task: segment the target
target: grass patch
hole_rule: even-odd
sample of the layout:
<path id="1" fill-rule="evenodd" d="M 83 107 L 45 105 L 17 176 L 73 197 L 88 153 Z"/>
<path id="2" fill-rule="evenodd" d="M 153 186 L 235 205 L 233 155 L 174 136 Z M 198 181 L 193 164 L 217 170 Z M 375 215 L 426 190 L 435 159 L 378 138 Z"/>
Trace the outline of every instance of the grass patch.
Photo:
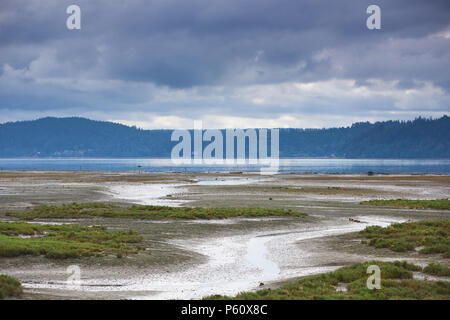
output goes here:
<path id="1" fill-rule="evenodd" d="M 364 201 L 360 203 L 366 205 L 381 206 L 385 206 L 400 207 L 416 209 L 429 209 L 427 208 L 446 210 L 450 210 L 450 199 L 422 200 L 414 200 L 398 199 L 393 200 L 374 200 Z"/>
<path id="2" fill-rule="evenodd" d="M 278 190 L 291 193 L 305 193 L 309 194 L 332 195 L 341 195 L 339 194 L 347 195 L 345 194 L 354 195 L 365 195 L 369 193 L 373 193 L 374 190 L 365 189 L 357 188 L 352 188 L 332 186 L 324 187 L 293 187 L 275 186 L 270 189 L 274 190 Z"/>
<path id="3" fill-rule="evenodd" d="M 393 224 L 385 228 L 377 226 L 369 226 L 359 233 L 369 239 L 368 244 L 377 248 L 388 248 L 393 251 L 400 252 L 411 251 L 418 247 L 423 246 L 420 252 L 425 254 L 436 253 L 443 253 L 446 257 L 450 257 L 450 219 L 443 220 L 421 221 L 417 222 Z"/>
<path id="4" fill-rule="evenodd" d="M 423 272 L 428 274 L 440 276 L 450 276 L 450 268 L 446 266 L 442 265 L 438 263 L 431 263 L 423 269 Z"/>
<path id="5" fill-rule="evenodd" d="M 21 212 L 6 212 L 5 216 L 11 216 L 27 220 L 39 218 L 80 218 L 99 217 L 122 218 L 155 219 L 221 219 L 237 217 L 275 217 L 280 216 L 303 217 L 307 214 L 292 210 L 261 208 L 227 208 L 175 207 L 159 206 L 133 205 L 129 207 L 124 207 L 103 203 L 73 203 L 60 206 L 55 206 L 43 205 L 29 208 Z"/>
<path id="6" fill-rule="evenodd" d="M 2 299 L 13 296 L 19 296 L 22 292 L 22 287 L 20 282 L 14 278 L 11 277 L 6 275 L 0 275 L 0 299 Z"/>
<path id="7" fill-rule="evenodd" d="M 320 299 L 333 300 L 375 300 L 398 299 L 450 299 L 450 283 L 442 281 L 432 282 L 412 279 L 412 271 L 421 271 L 420 267 L 404 262 L 391 262 L 371 261 L 369 262 L 359 263 L 344 267 L 330 273 L 310 276 L 289 283 L 278 289 L 265 289 L 254 292 L 243 292 L 234 297 L 215 295 L 206 297 L 203 299 L 212 300 L 237 299 L 262 300 L 283 300 L 287 299 L 296 300 L 316 300 Z M 375 289 L 371 290 L 367 288 L 366 283 L 369 276 L 366 272 L 369 265 L 379 265 L 381 272 L 381 289 L 377 290 Z M 337 287 L 344 284 L 347 290 L 347 292 L 337 291 Z"/>
<path id="8" fill-rule="evenodd" d="M 107 255 L 111 254 L 121 257 L 129 254 L 136 253 L 143 248 L 139 243 L 144 239 L 135 231 L 131 230 L 125 231 L 107 231 L 105 227 L 96 226 L 92 227 L 72 225 L 40 225 L 24 223 L 14 223 L 0 222 L 0 257 L 12 257 L 26 255 L 43 255 L 48 258 L 60 259 Z"/>

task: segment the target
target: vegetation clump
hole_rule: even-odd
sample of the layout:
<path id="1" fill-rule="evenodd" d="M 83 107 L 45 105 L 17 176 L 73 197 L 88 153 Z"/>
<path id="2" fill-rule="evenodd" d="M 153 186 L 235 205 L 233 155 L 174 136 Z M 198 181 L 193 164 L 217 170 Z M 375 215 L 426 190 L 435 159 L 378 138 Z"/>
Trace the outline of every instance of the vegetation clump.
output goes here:
<path id="1" fill-rule="evenodd" d="M 377 248 L 387 248 L 393 251 L 402 252 L 414 250 L 419 247 L 423 247 L 418 251 L 423 254 L 442 253 L 446 257 L 450 257 L 450 219 L 425 221 L 405 223 L 399 223 L 393 224 L 387 227 L 369 226 L 359 233 L 369 239 L 368 244 Z"/>
<path id="2" fill-rule="evenodd" d="M 450 299 L 450 282 L 444 281 L 426 281 L 413 279 L 413 271 L 421 271 L 421 267 L 405 262 L 392 262 L 370 261 L 369 262 L 359 263 L 344 267 L 330 273 L 305 277 L 299 280 L 291 282 L 277 289 L 265 289 L 254 292 L 243 292 L 234 297 L 215 295 L 204 298 L 210 300 L 223 300 L 228 299 L 247 300 L 284 300 L 288 299 L 295 300 L 358 300 L 415 299 L 419 300 L 426 299 Z M 367 284 L 368 275 L 367 268 L 371 265 L 377 265 L 381 271 L 381 289 L 368 289 Z"/>
<path id="3" fill-rule="evenodd" d="M 20 282 L 14 278 L 7 275 L 0 275 L 0 299 L 4 299 L 8 297 L 19 296 L 22 292 L 22 287 Z"/>
<path id="4" fill-rule="evenodd" d="M 360 203 L 366 205 L 380 206 L 384 206 L 401 207 L 415 209 L 435 209 L 450 210 L 450 200 L 448 199 L 423 200 L 418 200 L 396 199 L 390 200 L 374 200 L 364 201 Z"/>
<path id="5" fill-rule="evenodd" d="M 442 265 L 438 263 L 433 263 L 434 262 L 431 263 L 423 269 L 423 272 L 429 274 L 439 276 L 450 276 L 450 268 L 446 266 Z"/>
<path id="6" fill-rule="evenodd" d="M 239 217 L 269 217 L 280 216 L 303 217 L 307 214 L 292 210 L 265 208 L 228 208 L 174 207 L 163 206 L 133 205 L 129 207 L 125 207 L 104 203 L 73 203 L 57 206 L 43 205 L 29 208 L 21 212 L 6 212 L 5 216 L 11 216 L 27 220 L 32 220 L 38 218 L 84 218 L 97 217 L 120 218 L 155 219 L 221 219 Z"/>
<path id="7" fill-rule="evenodd" d="M 139 243 L 144 239 L 135 231 L 131 230 L 107 231 L 105 227 L 93 226 L 94 227 L 71 225 L 42 225 L 23 223 L 0 222 L 0 257 L 12 257 L 24 255 L 43 255 L 48 258 L 60 259 L 107 255 L 109 254 L 121 256 L 138 252 L 142 247 Z"/>

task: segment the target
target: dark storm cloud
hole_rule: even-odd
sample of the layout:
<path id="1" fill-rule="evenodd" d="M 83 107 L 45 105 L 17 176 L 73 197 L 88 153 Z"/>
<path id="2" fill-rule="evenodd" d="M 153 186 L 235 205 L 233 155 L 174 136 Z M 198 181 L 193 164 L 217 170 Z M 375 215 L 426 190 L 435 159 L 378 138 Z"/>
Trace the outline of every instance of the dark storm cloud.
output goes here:
<path id="1" fill-rule="evenodd" d="M 238 88 L 246 86 L 329 81 L 336 79 L 352 79 L 357 86 L 373 87 L 372 78 L 390 82 L 398 90 L 421 88 L 428 82 L 438 88 L 446 100 L 450 84 L 446 70 L 450 70 L 450 1 L 391 0 L 302 0 L 159 0 L 155 1 L 135 0 L 1 0 L 0 8 L 0 108 L 15 109 L 96 108 L 100 110 L 114 107 L 131 106 L 164 114 L 188 108 L 201 114 L 198 107 L 219 112 L 247 109 L 271 114 L 278 103 L 266 104 L 266 109 L 251 105 L 230 88 L 220 92 L 222 87 Z M 66 9 L 69 4 L 78 4 L 82 10 L 82 30 L 65 29 Z M 378 4 L 382 10 L 382 30 L 370 31 L 366 28 L 366 8 L 371 4 Z M 327 99 L 300 102 L 294 106 L 297 110 L 325 112 Z M 355 113 L 358 107 L 376 109 L 376 102 L 364 104 L 365 97 L 355 101 L 342 98 L 347 111 Z M 395 107 L 392 99 L 380 93 L 378 111 Z M 170 95 L 170 90 L 186 95 L 175 101 L 164 100 L 164 94 Z M 218 89 L 214 94 L 201 92 L 201 87 Z M 436 103 L 434 109 L 448 111 L 441 103 Z M 156 105 L 150 102 L 158 95 Z M 163 99 L 158 88 L 163 88 Z"/>
<path id="2" fill-rule="evenodd" d="M 335 76 L 326 65 L 323 71 L 312 59 L 313 55 L 322 49 L 337 49 L 349 46 L 352 51 L 356 45 L 358 55 L 372 54 L 370 50 L 380 50 L 378 42 L 384 42 L 391 37 L 418 38 L 437 32 L 448 26 L 450 19 L 450 5 L 448 1 L 317 1 L 284 1 L 262 0 L 200 1 L 196 0 L 182 1 L 165 0 L 157 1 L 14 1 L 2 1 L 2 15 L 0 37 L 0 45 L 6 49 L 11 46 L 55 47 L 63 58 L 84 62 L 80 65 L 75 65 L 73 69 L 90 68 L 101 56 L 105 61 L 105 70 L 110 76 L 121 79 L 154 82 L 158 84 L 180 87 L 186 87 L 219 81 L 230 66 L 241 60 L 251 60 L 258 50 L 264 50 L 264 62 L 273 68 L 290 66 L 301 60 L 308 62 L 307 75 L 309 70 L 317 78 Z M 383 28 L 378 32 L 369 33 L 365 26 L 365 8 L 373 2 L 382 7 Z M 83 28 L 79 33 L 64 29 L 66 16 L 65 9 L 70 3 L 78 3 L 82 9 Z M 358 75 L 359 71 L 352 68 L 345 72 Z M 104 52 L 96 52 L 95 47 L 104 46 Z M 28 55 L 26 47 L 19 56 Z M 441 50 L 449 50 L 447 42 Z M 405 53 L 418 54 L 414 50 Z M 426 79 L 432 78 L 427 74 Z"/>

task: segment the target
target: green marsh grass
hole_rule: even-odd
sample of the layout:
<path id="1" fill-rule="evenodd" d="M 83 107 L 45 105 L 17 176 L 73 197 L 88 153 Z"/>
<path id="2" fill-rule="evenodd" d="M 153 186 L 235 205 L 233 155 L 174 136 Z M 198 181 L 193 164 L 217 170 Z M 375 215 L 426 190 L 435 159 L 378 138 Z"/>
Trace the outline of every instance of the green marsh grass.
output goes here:
<path id="1" fill-rule="evenodd" d="M 32 220 L 38 218 L 84 218 L 97 217 L 120 218 L 151 219 L 221 219 L 239 217 L 277 217 L 281 216 L 302 217 L 307 215 L 297 211 L 291 210 L 264 208 L 229 208 L 173 207 L 161 206 L 133 205 L 129 207 L 125 207 L 102 203 L 73 203 L 60 206 L 52 206 L 46 205 L 31 207 L 24 211 L 18 212 L 6 212 L 5 216 L 11 216 L 26 220 Z"/>
<path id="2" fill-rule="evenodd" d="M 124 231 L 107 231 L 105 227 L 100 227 L 96 226 L 92 227 L 71 225 L 42 225 L 14 222 L 0 222 L 0 257 L 12 257 L 26 255 L 42 255 L 48 258 L 60 259 L 109 255 L 123 256 L 128 254 L 137 253 L 139 249 L 142 249 L 140 243 L 143 239 L 137 232 L 132 230 Z"/>
<path id="3" fill-rule="evenodd" d="M 206 297 L 203 299 L 212 300 L 226 300 L 230 299 L 243 300 L 385 300 L 390 299 L 394 300 L 399 299 L 442 299 L 446 300 L 450 299 L 450 283 L 445 281 L 437 281 L 433 282 L 413 279 L 413 271 L 422 271 L 420 267 L 404 262 L 397 261 L 393 262 L 369 261 L 370 262 L 358 263 L 344 267 L 330 273 L 323 274 L 305 277 L 299 280 L 290 282 L 277 289 L 264 289 L 253 292 L 243 292 L 234 297 L 215 295 Z M 376 265 L 380 267 L 381 273 L 381 289 L 368 289 L 366 284 L 369 276 L 366 269 L 371 265 Z M 347 291 L 341 291 L 337 290 L 338 286 L 344 285 Z"/>
<path id="4" fill-rule="evenodd" d="M 6 275 L 1 275 L 0 273 L 0 299 L 4 299 L 8 297 L 17 296 L 19 296 L 22 292 L 22 287 L 20 282 L 14 278 L 11 277 Z"/>
<path id="5" fill-rule="evenodd" d="M 422 200 L 416 200 L 396 199 L 391 200 L 374 200 L 364 201 L 360 203 L 366 205 L 378 206 L 382 206 L 401 207 L 415 209 L 433 209 L 450 210 L 450 199 Z"/>
<path id="6" fill-rule="evenodd" d="M 393 224 L 387 227 L 369 226 L 359 233 L 369 239 L 368 244 L 377 248 L 387 248 L 393 251 L 399 252 L 412 251 L 419 247 L 422 247 L 419 252 L 425 254 L 429 254 L 433 253 L 437 254 L 442 253 L 446 257 L 450 257 L 450 219 L 436 220 Z"/>
<path id="7" fill-rule="evenodd" d="M 441 264 L 437 263 L 431 263 L 423 269 L 423 272 L 429 274 L 433 275 L 440 276 L 450 277 L 450 268 Z"/>

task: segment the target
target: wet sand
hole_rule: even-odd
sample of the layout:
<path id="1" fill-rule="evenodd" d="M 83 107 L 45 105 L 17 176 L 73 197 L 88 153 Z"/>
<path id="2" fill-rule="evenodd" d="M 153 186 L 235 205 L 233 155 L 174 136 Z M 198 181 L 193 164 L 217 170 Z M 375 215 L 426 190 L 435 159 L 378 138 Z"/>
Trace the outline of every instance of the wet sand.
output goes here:
<path id="1" fill-rule="evenodd" d="M 421 210 L 362 206 L 358 203 L 363 200 L 400 198 L 419 199 L 448 198 L 450 193 L 450 176 L 416 175 L 321 175 L 282 174 L 271 176 L 263 176 L 256 174 L 167 174 L 102 172 L 0 172 L 0 221 L 13 220 L 2 213 L 7 210 L 20 210 L 30 205 L 99 201 L 126 204 L 132 203 L 160 205 L 220 207 L 267 207 L 293 209 L 309 214 L 308 218 L 275 218 L 253 219 L 243 218 L 220 220 L 169 220 L 157 221 L 101 218 L 72 220 L 40 220 L 39 222 L 103 225 L 112 228 L 130 228 L 142 233 L 148 251 L 121 259 L 110 257 L 57 261 L 39 257 L 0 258 L 0 271 L 18 278 L 25 287 L 24 299 L 197 299 L 210 294 L 235 294 L 241 291 L 257 289 L 262 282 L 264 287 L 276 286 L 289 279 L 329 271 L 350 263 L 373 259 L 391 260 L 407 259 L 422 265 L 434 260 L 449 265 L 448 259 L 415 253 L 401 254 L 381 249 L 375 249 L 362 244 L 357 232 L 369 225 L 387 225 L 398 222 L 448 217 L 448 212 L 437 210 Z M 66 268 L 72 264 L 80 265 L 82 282 L 80 287 L 68 287 Z M 358 220 L 363 223 L 351 222 L 349 218 Z"/>

